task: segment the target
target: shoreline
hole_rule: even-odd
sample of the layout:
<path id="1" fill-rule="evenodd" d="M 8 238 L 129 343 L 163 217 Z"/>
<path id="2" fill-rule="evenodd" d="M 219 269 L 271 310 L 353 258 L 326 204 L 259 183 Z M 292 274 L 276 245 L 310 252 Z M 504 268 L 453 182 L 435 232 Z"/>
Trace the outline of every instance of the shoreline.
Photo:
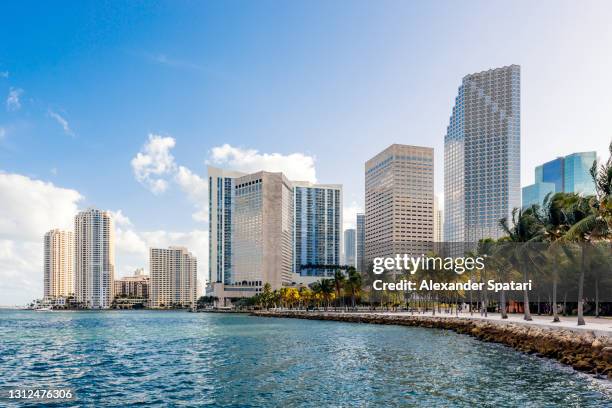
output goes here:
<path id="1" fill-rule="evenodd" d="M 468 317 L 455 317 L 384 314 L 380 313 L 340 312 L 270 311 L 253 311 L 250 315 L 262 317 L 336 321 L 341 322 L 407 326 L 451 330 L 457 333 L 472 336 L 481 341 L 499 343 L 513 348 L 518 351 L 553 359 L 577 370 L 612 380 L 612 338 L 609 334 L 598 335 L 591 331 L 578 331 L 552 327 L 512 322 L 500 322 Z"/>

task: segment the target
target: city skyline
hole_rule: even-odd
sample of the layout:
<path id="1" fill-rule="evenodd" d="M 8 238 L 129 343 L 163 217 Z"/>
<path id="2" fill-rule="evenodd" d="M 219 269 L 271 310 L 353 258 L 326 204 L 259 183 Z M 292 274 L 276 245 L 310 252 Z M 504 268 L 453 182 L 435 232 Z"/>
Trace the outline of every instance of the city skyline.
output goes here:
<path id="1" fill-rule="evenodd" d="M 69 229 L 73 215 L 90 206 L 111 210 L 116 221 L 117 277 L 146 265 L 148 247 L 186 246 L 198 252 L 201 279 L 208 267 L 205 162 L 246 172 L 262 170 L 285 172 L 291 179 L 312 181 L 331 180 L 344 184 L 344 220 L 363 210 L 363 162 L 393 142 L 434 147 L 436 163 L 442 163 L 443 134 L 458 84 L 465 74 L 515 63 L 522 66 L 522 187 L 533 182 L 533 168 L 547 158 L 588 150 L 604 153 L 611 135 L 605 113 L 612 108 L 608 95 L 612 58 L 604 51 L 612 40 L 612 31 L 605 18 L 611 5 L 602 3 L 587 10 L 544 2 L 536 6 L 513 4 L 493 31 L 469 22 L 485 21 L 500 11 L 496 6 L 447 4 L 442 14 L 428 5 L 398 5 L 376 13 L 364 2 L 349 10 L 326 4 L 327 19 L 320 25 L 321 10 L 314 12 L 299 5 L 283 5 L 265 18 L 286 18 L 292 25 L 263 29 L 248 17 L 269 9 L 266 4 L 222 11 L 244 23 L 241 29 L 223 26 L 219 10 L 172 8 L 151 5 L 149 16 L 134 8 L 122 10 L 112 33 L 101 24 L 104 19 L 90 19 L 92 5 L 78 4 L 71 15 L 59 15 L 53 22 L 43 23 L 48 4 L 32 15 L 23 5 L 11 5 L 7 13 L 17 17 L 0 28 L 9 40 L 0 46 L 0 89 L 5 96 L 0 118 L 0 297 L 5 304 L 25 303 L 42 290 L 41 236 L 51 228 Z M 206 21 L 201 28 L 182 33 L 177 27 L 187 21 Z M 436 195 L 443 191 L 440 165 L 435 168 Z M 27 17 L 37 29 L 30 31 L 15 23 Z M 470 28 L 459 33 L 452 28 L 459 18 Z M 269 38 L 287 38 L 279 44 L 263 46 Z M 455 50 L 444 45 L 450 34 L 456 39 Z M 198 47 L 195 40 L 206 39 L 211 48 Z M 48 52 L 58 43 L 65 45 L 53 55 Z M 541 21 L 556 21 L 544 30 Z M 417 8 L 421 22 L 412 17 Z M 347 24 L 337 25 L 341 15 Z M 315 20 L 320 31 L 312 30 Z M 184 108 L 176 110 L 177 100 Z"/>

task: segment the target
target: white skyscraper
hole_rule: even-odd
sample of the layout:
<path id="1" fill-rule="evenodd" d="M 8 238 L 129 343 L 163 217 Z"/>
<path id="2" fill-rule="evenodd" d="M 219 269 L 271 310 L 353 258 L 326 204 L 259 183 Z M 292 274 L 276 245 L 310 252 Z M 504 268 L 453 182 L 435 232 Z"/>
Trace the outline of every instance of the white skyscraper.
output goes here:
<path id="1" fill-rule="evenodd" d="M 77 302 L 88 308 L 102 309 L 110 307 L 114 296 L 114 274 L 115 264 L 114 241 L 114 229 L 112 217 L 109 212 L 91 209 L 78 213 L 75 217 L 74 245 L 75 249 L 75 293 Z"/>
<path id="2" fill-rule="evenodd" d="M 74 295 L 74 245 L 72 232 L 53 229 L 45 234 L 44 239 L 44 298 L 48 299 L 60 297 L 66 297 Z"/>
<path id="3" fill-rule="evenodd" d="M 154 248 L 150 248 L 150 287 L 149 300 L 150 306 L 155 308 L 174 307 L 194 307 L 197 300 L 197 260 L 185 247 L 169 247 L 168 249 Z"/>
<path id="4" fill-rule="evenodd" d="M 445 206 L 444 241 L 474 243 L 483 238 L 499 238 L 502 234 L 498 221 L 504 217 L 510 217 L 513 209 L 520 206 L 520 67 L 516 65 L 465 75 L 459 88 L 445 138 L 444 188 Z"/>

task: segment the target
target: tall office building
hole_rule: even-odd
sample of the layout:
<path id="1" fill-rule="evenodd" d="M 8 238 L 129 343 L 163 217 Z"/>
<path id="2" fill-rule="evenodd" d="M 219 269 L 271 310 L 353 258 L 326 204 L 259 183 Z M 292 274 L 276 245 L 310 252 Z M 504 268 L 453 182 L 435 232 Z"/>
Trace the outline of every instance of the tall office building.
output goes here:
<path id="1" fill-rule="evenodd" d="M 360 272 L 365 272 L 366 268 L 365 251 L 365 214 L 359 212 L 356 216 L 356 260 L 355 265 L 356 269 Z"/>
<path id="2" fill-rule="evenodd" d="M 443 232 L 443 228 L 444 220 L 443 211 L 440 207 L 439 199 L 436 195 L 434 198 L 434 242 L 439 242 L 437 243 L 443 242 L 444 237 Z"/>
<path id="3" fill-rule="evenodd" d="M 365 163 L 365 246 L 366 260 L 368 264 L 373 258 L 398 254 L 420 255 L 429 252 L 432 248 L 434 229 L 433 211 L 434 189 L 434 160 L 432 148 L 394 144 L 389 147 Z"/>
<path id="4" fill-rule="evenodd" d="M 350 266 L 355 266 L 356 262 L 356 229 L 348 229 L 344 231 L 344 264 Z"/>
<path id="5" fill-rule="evenodd" d="M 231 231 L 232 235 L 231 279 L 229 285 L 242 287 L 226 287 L 224 291 L 260 290 L 265 283 L 270 283 L 274 290 L 291 283 L 293 268 L 293 241 L 294 201 L 292 183 L 281 173 L 273 173 L 261 171 L 235 179 L 235 200 Z"/>
<path id="6" fill-rule="evenodd" d="M 149 290 L 150 306 L 155 308 L 174 307 L 195 307 L 197 299 L 197 259 L 185 247 L 169 247 L 168 249 L 156 248 L 150 248 L 149 260 L 150 262 L 150 285 Z"/>
<path id="7" fill-rule="evenodd" d="M 324 265 L 340 265 L 342 214 L 342 185 L 334 185 L 313 184 L 308 182 L 292 182 L 294 198 L 294 231 L 293 272 L 305 276 L 332 276 L 336 268 L 325 268 Z"/>
<path id="8" fill-rule="evenodd" d="M 74 295 L 74 252 L 73 233 L 70 231 L 65 231 L 54 229 L 44 234 L 44 298 L 48 299 L 60 297 L 66 297 Z"/>
<path id="9" fill-rule="evenodd" d="M 501 218 L 510 216 L 513 208 L 520 206 L 520 68 L 517 64 L 465 76 L 459 88 L 445 138 L 445 155 L 444 173 L 445 203 L 444 242 L 476 242 L 482 238 L 498 238 L 503 234 L 498 225 Z"/>
<path id="10" fill-rule="evenodd" d="M 109 212 L 93 209 L 89 209 L 78 213 L 75 217 L 74 246 L 75 250 L 75 293 L 77 302 L 88 308 L 101 309 L 110 307 L 114 297 L 114 276 L 115 262 L 114 239 L 114 227 L 112 218 Z"/>
<path id="11" fill-rule="evenodd" d="M 209 264 L 208 279 L 209 285 L 216 283 L 227 284 L 231 283 L 232 226 L 233 205 L 235 196 L 234 180 L 246 174 L 238 172 L 221 169 L 209 166 L 208 171 L 209 193 Z"/>
<path id="12" fill-rule="evenodd" d="M 575 153 L 563 157 L 559 157 L 551 161 L 545 163 L 535 168 L 535 183 L 522 188 L 522 205 L 524 208 L 534 204 L 541 205 L 548 194 L 559 192 L 575 193 L 585 195 L 591 195 L 595 193 L 595 185 L 590 174 L 590 169 L 596 159 L 596 151 Z"/>

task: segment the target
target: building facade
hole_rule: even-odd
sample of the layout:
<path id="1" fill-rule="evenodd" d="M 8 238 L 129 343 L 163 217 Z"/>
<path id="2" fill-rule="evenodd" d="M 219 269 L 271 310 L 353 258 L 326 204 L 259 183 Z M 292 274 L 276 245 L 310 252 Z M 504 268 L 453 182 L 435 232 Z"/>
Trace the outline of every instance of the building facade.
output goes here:
<path id="1" fill-rule="evenodd" d="M 356 229 L 348 229 L 344 231 L 344 264 L 348 266 L 355 266 L 356 262 Z"/>
<path id="2" fill-rule="evenodd" d="M 74 248 L 73 233 L 70 231 L 63 231 L 58 229 L 54 229 L 44 234 L 44 298 L 49 299 L 73 296 L 75 291 L 74 288 Z"/>
<path id="3" fill-rule="evenodd" d="M 110 212 L 93 209 L 89 209 L 78 213 L 75 217 L 74 246 L 75 256 L 74 268 L 75 282 L 75 293 L 76 299 L 84 308 L 101 309 L 109 308 L 114 298 L 115 253 L 114 244 L 114 225 Z"/>
<path id="4" fill-rule="evenodd" d="M 365 214 L 359 212 L 356 216 L 356 257 L 355 266 L 358 272 L 366 272 L 365 247 Z"/>
<path id="5" fill-rule="evenodd" d="M 169 247 L 168 249 L 158 248 L 150 248 L 149 252 L 150 270 L 150 284 L 149 303 L 152 308 L 167 308 L 171 307 L 188 308 L 195 307 L 197 299 L 197 259 L 185 247 Z"/>
<path id="6" fill-rule="evenodd" d="M 596 151 L 575 153 L 549 161 L 535 168 L 535 183 L 522 188 L 522 204 L 523 208 L 536 204 L 541 205 L 548 194 L 553 194 L 557 192 L 577 193 L 585 196 L 595 194 L 595 185 L 590 173 L 590 169 L 596 159 Z"/>
<path id="7" fill-rule="evenodd" d="M 392 256 L 398 254 L 420 255 L 431 251 L 434 235 L 433 203 L 434 199 L 434 159 L 433 148 L 394 144 L 389 147 L 365 163 L 365 256 L 367 265 L 376 257 Z"/>
<path id="8" fill-rule="evenodd" d="M 209 263 L 208 280 L 209 284 L 217 283 L 226 284 L 232 283 L 232 270 L 231 266 L 232 250 L 232 219 L 235 196 L 234 180 L 246 174 L 208 166 L 209 197 Z"/>
<path id="9" fill-rule="evenodd" d="M 332 276 L 335 270 L 334 265 L 339 265 L 341 252 L 342 204 L 342 185 L 334 185 L 314 184 L 307 182 L 294 182 L 293 187 L 294 204 L 293 239 L 294 244 L 293 255 L 293 272 L 303 276 Z M 328 268 L 324 266 L 332 266 Z"/>
<path id="10" fill-rule="evenodd" d="M 444 190 L 445 203 L 444 242 L 476 242 L 482 238 L 497 238 L 503 235 L 498 223 L 501 218 L 510 216 L 513 208 L 520 206 L 520 68 L 517 64 L 464 76 L 459 88 L 445 137 Z"/>
<path id="11" fill-rule="evenodd" d="M 122 277 L 114 282 L 115 287 L 114 292 L 115 298 L 123 297 L 124 298 L 131 298 L 148 299 L 149 297 L 150 276 L 139 273 L 138 269 L 133 276 Z"/>
<path id="12" fill-rule="evenodd" d="M 443 232 L 444 218 L 443 211 L 440 205 L 439 199 L 436 195 L 434 198 L 434 242 L 438 243 L 443 242 L 444 238 Z"/>

